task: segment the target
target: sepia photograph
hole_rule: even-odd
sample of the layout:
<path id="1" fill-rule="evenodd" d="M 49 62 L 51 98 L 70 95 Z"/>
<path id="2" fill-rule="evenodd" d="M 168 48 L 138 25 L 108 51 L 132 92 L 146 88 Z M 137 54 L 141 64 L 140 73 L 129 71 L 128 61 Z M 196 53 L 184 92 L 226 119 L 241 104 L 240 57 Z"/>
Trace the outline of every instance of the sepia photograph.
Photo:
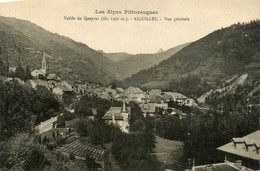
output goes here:
<path id="1" fill-rule="evenodd" d="M 7 171 L 193 171 L 260 171 L 260 0 L 88 0 L 0 0 L 0 171 Z"/>

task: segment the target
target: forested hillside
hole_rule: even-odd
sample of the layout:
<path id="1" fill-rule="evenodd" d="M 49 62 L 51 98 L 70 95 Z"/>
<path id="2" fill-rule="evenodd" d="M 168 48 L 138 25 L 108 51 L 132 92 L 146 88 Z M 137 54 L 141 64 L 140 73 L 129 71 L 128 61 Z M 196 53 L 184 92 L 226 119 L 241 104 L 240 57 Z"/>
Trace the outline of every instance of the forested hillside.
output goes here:
<path id="1" fill-rule="evenodd" d="M 129 78 L 125 79 L 122 84 L 126 86 L 130 85 L 141 86 L 148 88 L 155 88 L 155 87 L 178 91 L 194 97 L 198 97 L 210 89 L 220 85 L 224 78 L 227 78 L 234 74 L 248 73 L 249 74 L 256 79 L 260 72 L 260 67 L 259 63 L 260 57 L 260 20 L 256 20 L 249 23 L 242 23 L 235 24 L 227 28 L 220 29 L 191 44 L 158 65 L 147 70 L 143 70 Z"/>
<path id="2" fill-rule="evenodd" d="M 68 38 L 49 32 L 38 26 L 28 21 L 20 20 L 13 18 L 0 17 L 0 39 L 1 59 L 7 62 L 8 60 L 11 67 L 16 67 L 20 64 L 23 66 L 27 65 L 33 69 L 37 69 L 41 66 L 42 54 L 44 51 L 47 55 L 47 68 L 48 72 L 52 72 L 72 81 L 77 80 L 85 80 L 93 82 L 107 83 L 117 78 L 117 74 L 121 71 L 115 71 L 116 67 L 114 62 L 105 57 L 100 53 L 90 48 L 84 44 L 76 42 Z"/>

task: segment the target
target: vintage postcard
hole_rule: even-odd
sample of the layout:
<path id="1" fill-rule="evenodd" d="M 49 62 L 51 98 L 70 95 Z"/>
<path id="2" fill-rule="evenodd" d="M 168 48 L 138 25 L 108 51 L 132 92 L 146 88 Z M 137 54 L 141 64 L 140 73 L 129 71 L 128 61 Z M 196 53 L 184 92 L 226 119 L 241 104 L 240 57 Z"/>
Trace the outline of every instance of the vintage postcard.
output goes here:
<path id="1" fill-rule="evenodd" d="M 86 171 L 91 170 L 118 171 L 171 171 L 215 171 L 260 170 L 260 30 L 260 0 L 109 0 L 0 0 L 0 170 Z"/>

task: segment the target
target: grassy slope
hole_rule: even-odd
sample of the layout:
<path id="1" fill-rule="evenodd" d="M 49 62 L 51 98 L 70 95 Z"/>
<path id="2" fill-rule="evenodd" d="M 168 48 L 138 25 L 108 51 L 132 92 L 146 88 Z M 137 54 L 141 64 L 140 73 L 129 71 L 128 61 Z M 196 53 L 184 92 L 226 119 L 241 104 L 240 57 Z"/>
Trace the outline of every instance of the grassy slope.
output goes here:
<path id="1" fill-rule="evenodd" d="M 156 155 L 158 160 L 165 164 L 166 161 L 166 167 L 164 168 L 171 168 L 172 165 L 178 160 L 179 156 L 181 156 L 183 152 L 183 142 L 179 141 L 165 139 L 158 136 L 156 136 L 156 147 L 154 150 L 154 155 Z"/>

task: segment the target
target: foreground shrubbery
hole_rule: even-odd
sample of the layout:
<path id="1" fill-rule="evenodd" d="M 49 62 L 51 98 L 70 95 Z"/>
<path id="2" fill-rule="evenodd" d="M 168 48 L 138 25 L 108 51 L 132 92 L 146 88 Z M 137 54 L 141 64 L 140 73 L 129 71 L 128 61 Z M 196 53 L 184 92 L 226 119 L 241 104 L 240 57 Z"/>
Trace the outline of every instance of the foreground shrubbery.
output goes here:
<path id="1" fill-rule="evenodd" d="M 112 153 L 113 154 L 123 170 L 158 170 L 160 165 L 156 158 L 156 157 L 151 155 L 152 149 L 155 145 L 155 138 L 152 132 L 145 132 L 133 134 L 127 134 L 117 131 L 115 131 L 113 136 Z"/>
<path id="2" fill-rule="evenodd" d="M 58 153 L 54 153 L 48 150 L 42 145 L 35 142 L 34 138 L 30 138 L 27 133 L 22 133 L 14 136 L 7 141 L 1 141 L 0 150 L 0 166 L 1 170 L 20 170 L 18 171 L 27 170 L 32 170 L 55 171 L 66 171 L 71 170 L 76 171 L 87 170 L 88 166 L 86 162 L 74 160 L 70 160 L 64 157 Z"/>
<path id="3" fill-rule="evenodd" d="M 60 103 L 56 99 L 52 93 L 44 87 L 38 86 L 36 90 L 21 85 L 16 81 L 12 81 L 5 83 L 0 83 L 0 124 L 1 122 L 0 129 L 0 133 L 1 135 L 0 139 L 8 138 L 12 136 L 16 133 L 22 131 L 32 131 L 35 125 L 56 115 L 60 108 Z"/>
<path id="4" fill-rule="evenodd" d="M 76 130 L 79 134 L 80 136 L 89 138 L 88 139 L 89 143 L 96 144 L 103 144 L 111 142 L 111 134 L 113 127 L 112 125 L 109 125 L 104 122 L 105 121 L 99 120 L 90 120 L 82 118 L 80 118 L 77 122 L 76 126 Z"/>

